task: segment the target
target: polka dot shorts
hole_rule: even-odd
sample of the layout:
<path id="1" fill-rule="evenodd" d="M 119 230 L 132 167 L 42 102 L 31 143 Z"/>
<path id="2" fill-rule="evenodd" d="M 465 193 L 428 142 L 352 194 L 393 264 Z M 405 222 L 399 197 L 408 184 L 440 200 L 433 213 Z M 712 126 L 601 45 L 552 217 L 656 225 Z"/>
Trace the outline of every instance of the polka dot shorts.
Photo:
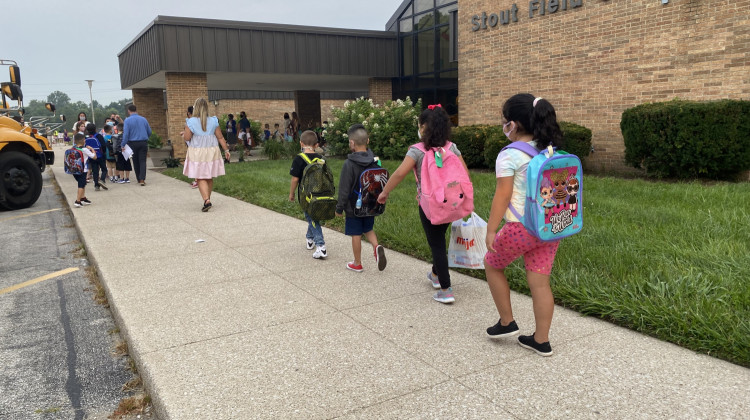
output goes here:
<path id="1" fill-rule="evenodd" d="M 503 269 L 520 256 L 523 256 L 526 270 L 548 275 L 550 274 L 557 250 L 559 245 L 559 241 L 551 242 L 544 242 L 530 234 L 520 222 L 511 222 L 505 224 L 495 237 L 493 247 L 497 252 L 488 251 L 485 257 L 485 262 L 496 269 Z"/>

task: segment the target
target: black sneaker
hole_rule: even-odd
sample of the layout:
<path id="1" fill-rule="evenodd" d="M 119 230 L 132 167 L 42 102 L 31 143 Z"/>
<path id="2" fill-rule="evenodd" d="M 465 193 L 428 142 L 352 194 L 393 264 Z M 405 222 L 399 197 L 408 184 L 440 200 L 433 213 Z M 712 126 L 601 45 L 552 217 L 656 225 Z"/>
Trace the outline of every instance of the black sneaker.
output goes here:
<path id="1" fill-rule="evenodd" d="M 92 202 L 85 197 L 84 197 L 79 201 L 83 204 L 81 205 L 90 205 L 91 203 Z"/>
<path id="2" fill-rule="evenodd" d="M 486 329 L 487 336 L 491 338 L 501 338 L 513 336 L 517 335 L 519 332 L 519 328 L 515 321 L 511 321 L 508 325 L 504 326 L 501 325 L 501 320 L 499 320 L 498 323 L 493 326 Z"/>
<path id="3" fill-rule="evenodd" d="M 95 186 L 95 191 L 100 191 L 100 186 L 98 185 Z"/>
<path id="4" fill-rule="evenodd" d="M 537 343 L 534 338 L 533 334 L 530 336 L 518 336 L 518 342 L 520 346 L 534 351 L 538 354 L 545 357 L 550 356 L 553 354 L 551 347 L 549 342 L 541 343 Z"/>
<path id="5" fill-rule="evenodd" d="M 103 182 L 99 185 L 102 189 L 107 190 L 108 190 L 108 186 L 107 188 L 104 182 Z"/>

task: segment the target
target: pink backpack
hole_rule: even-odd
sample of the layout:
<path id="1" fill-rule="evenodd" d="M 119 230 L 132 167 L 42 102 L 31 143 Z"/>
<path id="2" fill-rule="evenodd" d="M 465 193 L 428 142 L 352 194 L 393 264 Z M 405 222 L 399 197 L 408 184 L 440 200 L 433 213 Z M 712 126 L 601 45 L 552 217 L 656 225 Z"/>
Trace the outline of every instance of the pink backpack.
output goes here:
<path id="1" fill-rule="evenodd" d="M 426 149 L 421 142 L 411 146 L 425 153 L 422 163 L 421 174 L 421 184 L 417 183 L 417 199 L 421 208 L 432 224 L 437 225 L 448 223 L 461 219 L 471 214 L 474 209 L 473 200 L 473 188 L 470 178 L 459 157 L 450 150 L 451 142 L 447 142 L 444 147 Z M 417 174 L 414 168 L 415 178 Z"/>

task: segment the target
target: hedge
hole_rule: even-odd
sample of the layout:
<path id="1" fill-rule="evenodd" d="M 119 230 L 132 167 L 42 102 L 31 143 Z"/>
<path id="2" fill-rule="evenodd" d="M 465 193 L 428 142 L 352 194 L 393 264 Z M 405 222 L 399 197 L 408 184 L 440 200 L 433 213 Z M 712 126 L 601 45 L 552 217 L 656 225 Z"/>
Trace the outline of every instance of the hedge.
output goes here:
<path id="1" fill-rule="evenodd" d="M 468 126 L 454 127 L 451 139 L 456 144 L 469 168 L 477 168 L 494 169 L 496 158 L 501 149 L 511 143 L 503 133 L 501 125 L 472 125 Z M 592 133 L 590 129 L 573 123 L 560 121 L 560 127 L 563 133 L 563 150 L 569 153 L 577 155 L 582 159 L 590 154 Z"/>
<path id="2" fill-rule="evenodd" d="M 728 100 L 701 102 L 674 100 L 668 102 L 644 104 L 625 110 L 620 124 L 624 140 L 626 163 L 637 168 L 644 168 L 647 173 L 662 177 L 689 179 L 703 178 L 718 179 L 733 179 L 740 173 L 750 169 L 750 101 Z"/>

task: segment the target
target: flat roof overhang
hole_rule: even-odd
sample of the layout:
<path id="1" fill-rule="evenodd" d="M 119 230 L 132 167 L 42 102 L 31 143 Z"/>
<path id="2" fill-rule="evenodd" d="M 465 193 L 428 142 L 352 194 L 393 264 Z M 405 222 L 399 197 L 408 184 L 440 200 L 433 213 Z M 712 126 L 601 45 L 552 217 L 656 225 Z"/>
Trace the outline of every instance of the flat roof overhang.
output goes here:
<path id="1" fill-rule="evenodd" d="M 397 76 L 397 38 L 394 32 L 355 30 L 244 22 L 159 16 L 118 54 L 120 69 L 121 85 L 123 89 L 146 88 L 166 88 L 165 73 L 170 72 L 205 73 L 209 90 L 253 90 L 276 91 L 311 90 L 332 91 L 367 91 L 369 78 L 388 78 Z"/>

